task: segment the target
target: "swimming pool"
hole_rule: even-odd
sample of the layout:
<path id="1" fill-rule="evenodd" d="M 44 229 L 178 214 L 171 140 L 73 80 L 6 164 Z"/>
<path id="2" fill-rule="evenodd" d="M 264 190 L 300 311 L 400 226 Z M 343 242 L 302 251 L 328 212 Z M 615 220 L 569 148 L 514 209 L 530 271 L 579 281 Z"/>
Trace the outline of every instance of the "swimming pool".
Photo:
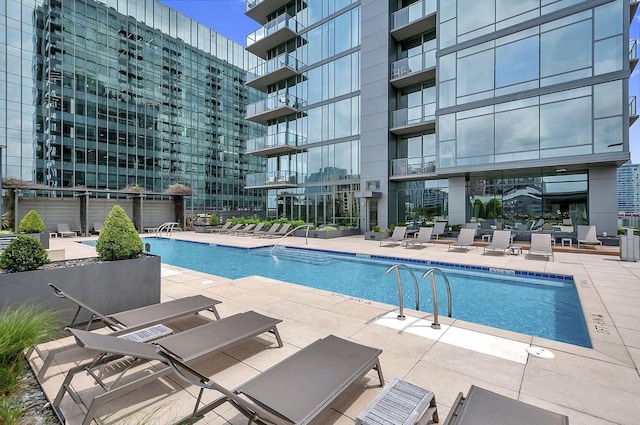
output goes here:
<path id="1" fill-rule="evenodd" d="M 395 273 L 384 274 L 388 267 L 394 264 L 403 263 L 411 267 L 418 278 L 429 268 L 438 267 L 447 274 L 451 287 L 454 318 L 489 326 L 588 347 L 591 343 L 574 282 L 571 276 L 534 273 L 377 256 L 321 251 L 305 248 L 276 248 L 270 256 L 270 248 L 258 248 L 250 249 L 158 238 L 145 238 L 144 242 L 150 243 L 152 254 L 160 255 L 164 263 L 233 279 L 254 275 L 262 276 L 364 299 L 372 300 L 398 306 L 398 297 Z M 415 297 L 412 280 L 407 271 L 402 272 L 404 303 L 407 308 L 415 308 Z M 420 310 L 432 312 L 433 303 L 429 280 L 420 281 Z M 438 282 L 439 315 L 447 315 L 447 301 L 445 285 Z"/>

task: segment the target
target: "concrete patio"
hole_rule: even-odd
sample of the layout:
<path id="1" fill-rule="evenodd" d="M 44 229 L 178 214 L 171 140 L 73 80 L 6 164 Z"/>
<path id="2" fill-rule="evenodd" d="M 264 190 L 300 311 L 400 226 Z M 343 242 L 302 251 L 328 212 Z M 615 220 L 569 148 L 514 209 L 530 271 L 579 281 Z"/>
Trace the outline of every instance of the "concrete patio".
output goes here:
<path id="1" fill-rule="evenodd" d="M 251 276 L 234 280 L 163 264 L 162 279 L 162 301 L 194 294 L 202 294 L 222 301 L 218 308 L 223 317 L 250 309 L 283 320 L 279 327 L 285 346 L 278 349 L 272 336 L 263 336 L 200 363 L 197 368 L 227 388 L 232 389 L 317 339 L 331 334 L 382 349 L 381 364 L 387 383 L 397 377 L 435 392 L 441 421 L 446 417 L 459 392 L 466 393 L 473 384 L 528 403 L 567 415 L 572 425 L 637 424 L 640 417 L 640 375 L 640 263 L 624 262 L 616 255 L 618 247 L 571 249 L 557 246 L 554 261 L 520 255 L 483 254 L 481 247 L 465 252 L 448 251 L 446 242 L 414 250 L 380 245 L 378 241 L 365 241 L 362 235 L 335 239 L 309 239 L 289 236 L 282 244 L 286 245 L 475 265 L 573 275 L 594 349 L 590 349 L 487 327 L 440 316 L 442 329 L 436 332 L 430 328 L 431 314 L 404 309 L 408 317 L 403 323 L 384 315 L 395 316 L 398 307 L 318 290 L 258 276 Z M 183 382 L 168 378 L 105 406 L 104 423 L 171 423 L 187 414 L 193 407 L 197 393 L 195 387 L 182 391 Z M 361 382 L 357 383 L 314 423 L 321 424 L 352 424 L 355 418 L 379 392 L 376 373 L 372 371 Z M 78 348 L 57 357 L 57 364 L 49 370 L 42 384 L 48 398 L 54 398 L 64 377 L 63 370 L 92 357 Z M 275 244 L 275 240 L 178 231 L 171 238 L 245 247 Z M 50 240 L 52 249 L 64 249 L 66 259 L 95 256 L 94 248 L 78 243 L 83 237 Z M 201 424 L 245 424 L 247 419 L 226 403 L 206 415 Z M 61 407 L 69 424 L 81 423 L 81 410 L 66 396 Z M 73 383 L 81 394 L 95 393 L 91 378 L 84 376 Z M 555 355 L 550 360 L 526 353 L 525 347 L 542 347 Z M 203 315 L 170 324 L 178 330 L 214 316 Z M 41 347 L 72 343 L 71 337 Z M 41 364 L 34 354 L 31 363 L 36 372 Z M 220 394 L 205 394 L 209 401 Z"/>

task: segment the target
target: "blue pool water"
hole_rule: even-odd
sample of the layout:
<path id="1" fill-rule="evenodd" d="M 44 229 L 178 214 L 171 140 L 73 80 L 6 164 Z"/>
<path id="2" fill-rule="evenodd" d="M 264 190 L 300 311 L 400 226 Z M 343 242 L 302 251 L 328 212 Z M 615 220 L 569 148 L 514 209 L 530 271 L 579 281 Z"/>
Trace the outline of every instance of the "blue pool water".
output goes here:
<path id="1" fill-rule="evenodd" d="M 394 264 L 403 263 L 411 267 L 419 280 L 420 290 L 420 310 L 430 312 L 434 309 L 429 280 L 420 281 L 422 273 L 433 266 L 444 270 L 450 282 L 452 295 L 452 317 L 475 323 L 588 347 L 592 347 L 573 279 L 569 276 L 522 272 L 510 270 L 483 268 L 376 256 L 368 256 L 295 248 L 276 248 L 270 256 L 270 248 L 247 249 L 146 237 L 143 241 L 151 244 L 151 254 L 160 255 L 164 263 L 234 279 L 252 275 L 258 275 L 355 297 L 398 306 L 398 294 L 395 272 L 385 275 L 385 269 Z M 408 272 L 402 271 L 404 305 L 408 308 L 415 308 L 415 297 L 412 280 Z M 445 285 L 437 277 L 439 315 L 447 315 L 447 301 Z"/>

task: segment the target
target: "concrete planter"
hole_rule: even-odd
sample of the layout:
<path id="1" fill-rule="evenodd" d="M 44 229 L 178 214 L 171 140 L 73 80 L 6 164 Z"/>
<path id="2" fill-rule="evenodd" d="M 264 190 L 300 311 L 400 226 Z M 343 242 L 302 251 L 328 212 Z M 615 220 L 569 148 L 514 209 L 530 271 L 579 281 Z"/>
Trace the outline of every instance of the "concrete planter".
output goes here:
<path id="1" fill-rule="evenodd" d="M 365 239 L 367 240 L 371 240 L 380 241 L 389 237 L 389 232 L 379 232 L 367 231 L 369 232 L 365 232 Z"/>
<path id="2" fill-rule="evenodd" d="M 326 239 L 349 236 L 360 234 L 360 229 L 353 229 L 343 229 L 324 231 L 313 231 L 314 237 Z"/>
<path id="3" fill-rule="evenodd" d="M 56 297 L 53 290 L 46 284 L 50 282 L 104 314 L 109 314 L 160 302 L 161 270 L 161 257 L 150 255 L 143 255 L 137 259 L 125 260 L 25 272 L 0 274 L 0 309 L 8 305 L 15 306 L 25 303 L 37 303 L 45 308 L 59 310 L 64 324 L 69 323 L 75 313 L 74 305 L 67 300 Z M 90 319 L 86 311 L 78 320 L 83 321 Z"/>

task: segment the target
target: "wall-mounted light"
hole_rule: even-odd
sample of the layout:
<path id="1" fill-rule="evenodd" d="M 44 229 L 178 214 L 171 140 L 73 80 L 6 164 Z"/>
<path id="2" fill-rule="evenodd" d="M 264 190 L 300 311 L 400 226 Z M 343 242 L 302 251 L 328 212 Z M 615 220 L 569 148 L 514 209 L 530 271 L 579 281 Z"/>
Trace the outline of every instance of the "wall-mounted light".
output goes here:
<path id="1" fill-rule="evenodd" d="M 558 168 L 554 171 L 557 173 L 563 173 L 567 172 L 567 169 L 565 168 Z"/>

